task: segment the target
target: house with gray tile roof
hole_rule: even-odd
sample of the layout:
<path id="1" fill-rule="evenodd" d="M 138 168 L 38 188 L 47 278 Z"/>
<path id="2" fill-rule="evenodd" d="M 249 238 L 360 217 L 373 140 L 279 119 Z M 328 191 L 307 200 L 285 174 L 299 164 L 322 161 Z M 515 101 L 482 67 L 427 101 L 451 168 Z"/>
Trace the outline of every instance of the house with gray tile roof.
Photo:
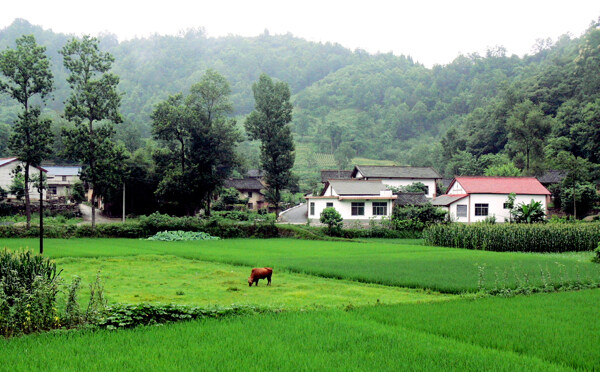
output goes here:
<path id="1" fill-rule="evenodd" d="M 442 179 L 442 176 L 431 167 L 392 166 L 374 166 L 356 165 L 353 170 L 351 176 L 353 179 L 366 180 L 381 180 L 385 185 L 397 188 L 410 185 L 417 182 L 423 183 L 427 187 L 426 198 L 434 198 L 436 195 L 436 187 L 437 181 Z"/>
<path id="2" fill-rule="evenodd" d="M 268 208 L 269 205 L 266 201 L 263 192 L 265 186 L 259 179 L 247 177 L 242 179 L 231 179 L 225 180 L 224 185 L 225 188 L 235 188 L 240 194 L 240 198 L 248 199 L 247 205 L 248 209 L 257 210 L 264 208 Z"/>

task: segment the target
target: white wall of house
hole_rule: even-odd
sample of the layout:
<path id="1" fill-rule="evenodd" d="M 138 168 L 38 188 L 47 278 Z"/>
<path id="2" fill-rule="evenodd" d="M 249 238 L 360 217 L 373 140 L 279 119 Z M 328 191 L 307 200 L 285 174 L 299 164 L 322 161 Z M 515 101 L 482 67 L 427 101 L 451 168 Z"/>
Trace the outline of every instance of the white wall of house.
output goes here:
<path id="1" fill-rule="evenodd" d="M 380 219 L 384 216 L 373 214 L 373 203 L 385 203 L 386 209 L 385 217 L 390 217 L 392 212 L 392 199 L 343 199 L 341 200 L 336 197 L 331 198 L 309 198 L 307 201 L 308 217 L 311 222 L 318 222 L 323 209 L 327 208 L 329 203 L 338 211 L 344 220 L 368 220 L 372 218 Z M 364 203 L 364 215 L 352 215 L 352 202 Z M 311 213 L 311 203 L 314 203 L 314 214 Z"/>
<path id="2" fill-rule="evenodd" d="M 460 222 L 477 222 L 482 221 L 489 216 L 495 216 L 497 222 L 501 223 L 509 221 L 510 217 L 510 209 L 504 209 L 504 204 L 508 198 L 509 194 L 472 194 L 453 203 L 447 208 L 453 221 Z M 544 211 L 547 211 L 546 195 L 517 195 L 515 199 L 515 206 L 522 203 L 529 204 L 532 200 L 541 202 Z M 476 204 L 488 204 L 488 212 L 487 216 L 476 216 Z M 460 206 L 467 206 L 467 216 L 459 216 L 458 210 Z"/>
<path id="3" fill-rule="evenodd" d="M 8 191 L 13 181 L 13 176 L 12 172 L 17 166 L 22 163 L 16 161 L 0 167 L 0 186 L 6 191 Z M 39 193 L 35 187 L 32 187 L 30 182 L 29 188 L 30 200 L 39 200 Z M 40 171 L 38 168 L 32 167 L 30 165 L 29 169 L 30 179 L 35 175 L 38 176 Z M 14 195 L 9 194 L 8 197 L 10 198 L 14 198 Z M 44 200 L 45 198 L 45 191 L 44 193 Z"/>
<path id="4" fill-rule="evenodd" d="M 465 190 L 463 188 L 459 183 L 460 182 L 454 182 L 451 189 L 447 190 L 447 194 L 451 195 L 455 195 L 466 194 Z"/>

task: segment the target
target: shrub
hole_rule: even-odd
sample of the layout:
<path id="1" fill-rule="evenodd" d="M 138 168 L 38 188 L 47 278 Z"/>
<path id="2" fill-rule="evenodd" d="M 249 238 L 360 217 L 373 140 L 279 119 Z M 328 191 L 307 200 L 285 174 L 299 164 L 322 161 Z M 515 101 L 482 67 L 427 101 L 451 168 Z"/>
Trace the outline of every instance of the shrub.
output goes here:
<path id="1" fill-rule="evenodd" d="M 574 224 L 460 224 L 456 223 L 447 225 L 434 225 L 423 231 L 426 244 L 471 249 L 497 251 L 550 252 L 585 251 L 592 251 L 600 240 L 600 223 Z"/>
<path id="2" fill-rule="evenodd" d="M 592 257 L 592 262 L 599 263 L 600 263 L 600 243 L 598 243 L 598 245 L 596 249 L 594 250 L 594 254 L 595 254 L 593 258 Z"/>
<path id="3" fill-rule="evenodd" d="M 333 207 L 329 207 L 324 209 L 321 213 L 320 218 L 320 222 L 327 225 L 328 233 L 330 235 L 339 235 L 340 232 L 343 226 L 343 220 L 339 212 Z"/>
<path id="4" fill-rule="evenodd" d="M 37 255 L 33 255 L 30 251 L 20 252 L 11 252 L 6 249 L 0 253 L 0 335 L 7 337 L 14 335 L 50 329 L 59 325 L 59 319 L 56 307 L 56 297 L 59 290 L 58 281 L 59 272 L 57 273 L 56 265 L 47 258 Z"/>
<path id="5" fill-rule="evenodd" d="M 545 212 L 540 201 L 534 201 L 533 198 L 529 204 L 521 203 L 515 207 L 516 208 L 510 212 L 515 222 L 520 223 L 536 223 L 545 221 Z"/>
<path id="6" fill-rule="evenodd" d="M 218 240 L 220 237 L 214 237 L 204 232 L 194 232 L 184 231 L 178 230 L 180 231 L 166 231 L 160 232 L 148 238 L 147 240 L 160 241 L 186 241 L 209 240 Z"/>
<path id="7" fill-rule="evenodd" d="M 446 219 L 447 211 L 441 208 L 435 207 L 431 203 L 427 203 L 419 206 L 412 205 L 404 206 L 398 206 L 394 207 L 391 220 L 396 229 L 405 231 L 413 229 L 412 230 L 422 231 L 427 226 L 433 223 L 441 223 Z"/>
<path id="8" fill-rule="evenodd" d="M 267 311 L 256 307 L 248 306 L 233 305 L 229 307 L 219 307 L 210 309 L 190 306 L 170 304 L 165 305 L 161 304 L 117 304 L 107 308 L 105 317 L 100 320 L 97 325 L 102 328 L 112 329 L 125 328 L 131 328 L 142 325 L 151 325 L 177 321 L 207 318 L 219 318 L 229 316 L 236 316 Z"/>

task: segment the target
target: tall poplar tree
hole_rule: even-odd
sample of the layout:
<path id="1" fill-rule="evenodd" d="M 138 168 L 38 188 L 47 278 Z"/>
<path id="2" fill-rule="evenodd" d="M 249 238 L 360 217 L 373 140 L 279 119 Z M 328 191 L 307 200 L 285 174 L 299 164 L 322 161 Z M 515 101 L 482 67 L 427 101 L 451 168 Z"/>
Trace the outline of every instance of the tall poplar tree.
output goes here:
<path id="1" fill-rule="evenodd" d="M 113 141 L 114 130 L 111 124 L 123 122 L 119 110 L 121 95 L 116 91 L 119 80 L 118 76 L 110 72 L 114 58 L 110 53 L 100 51 L 98 39 L 87 35 L 80 39 L 72 38 L 60 51 L 64 58 L 64 66 L 70 73 L 67 79 L 71 89 L 71 94 L 68 98 L 65 105 L 65 117 L 74 123 L 74 129 L 62 129 L 65 137 L 65 151 L 67 156 L 82 163 L 81 178 L 91 187 L 92 221 L 92 227 L 95 228 L 96 203 L 98 195 L 102 195 L 105 190 L 120 183 L 120 167 L 124 158 L 124 153 Z"/>
<path id="2" fill-rule="evenodd" d="M 0 82 L 0 90 L 7 93 L 23 107 L 23 111 L 19 115 L 13 127 L 13 133 L 8 141 L 10 150 L 24 165 L 24 174 L 25 200 L 27 227 L 31 225 L 31 212 L 29 191 L 30 177 L 29 170 L 30 166 L 38 167 L 43 159 L 49 155 L 52 136 L 50 129 L 50 121 L 40 118 L 41 109 L 37 106 L 31 106 L 31 99 L 38 96 L 43 100 L 52 91 L 53 79 L 48 58 L 45 54 L 46 48 L 37 44 L 33 35 L 24 35 L 16 40 L 16 49 L 8 49 L 0 53 L 0 71 L 3 76 Z"/>
<path id="3" fill-rule="evenodd" d="M 292 105 L 290 101 L 290 88 L 286 82 L 274 82 L 267 74 L 261 74 L 258 82 L 254 83 L 252 87 L 255 101 L 255 110 L 246 118 L 245 127 L 251 139 L 261 141 L 261 166 L 265 173 L 266 189 L 265 199 L 274 206 L 277 216 L 282 198 L 281 194 L 282 190 L 288 187 L 294 179 L 291 171 L 295 160 L 294 143 L 289 124 L 292 119 Z"/>

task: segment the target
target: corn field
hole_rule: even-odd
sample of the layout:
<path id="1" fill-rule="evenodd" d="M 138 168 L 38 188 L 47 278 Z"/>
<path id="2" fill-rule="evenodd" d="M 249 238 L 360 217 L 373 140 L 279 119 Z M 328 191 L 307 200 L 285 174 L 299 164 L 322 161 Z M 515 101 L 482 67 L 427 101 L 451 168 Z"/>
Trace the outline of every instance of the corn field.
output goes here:
<path id="1" fill-rule="evenodd" d="M 424 231 L 424 237 L 427 244 L 441 246 L 478 250 L 497 251 L 546 252 L 589 251 L 594 250 L 600 241 L 600 223 L 574 224 L 463 224 L 455 223 L 447 225 L 434 225 Z"/>

